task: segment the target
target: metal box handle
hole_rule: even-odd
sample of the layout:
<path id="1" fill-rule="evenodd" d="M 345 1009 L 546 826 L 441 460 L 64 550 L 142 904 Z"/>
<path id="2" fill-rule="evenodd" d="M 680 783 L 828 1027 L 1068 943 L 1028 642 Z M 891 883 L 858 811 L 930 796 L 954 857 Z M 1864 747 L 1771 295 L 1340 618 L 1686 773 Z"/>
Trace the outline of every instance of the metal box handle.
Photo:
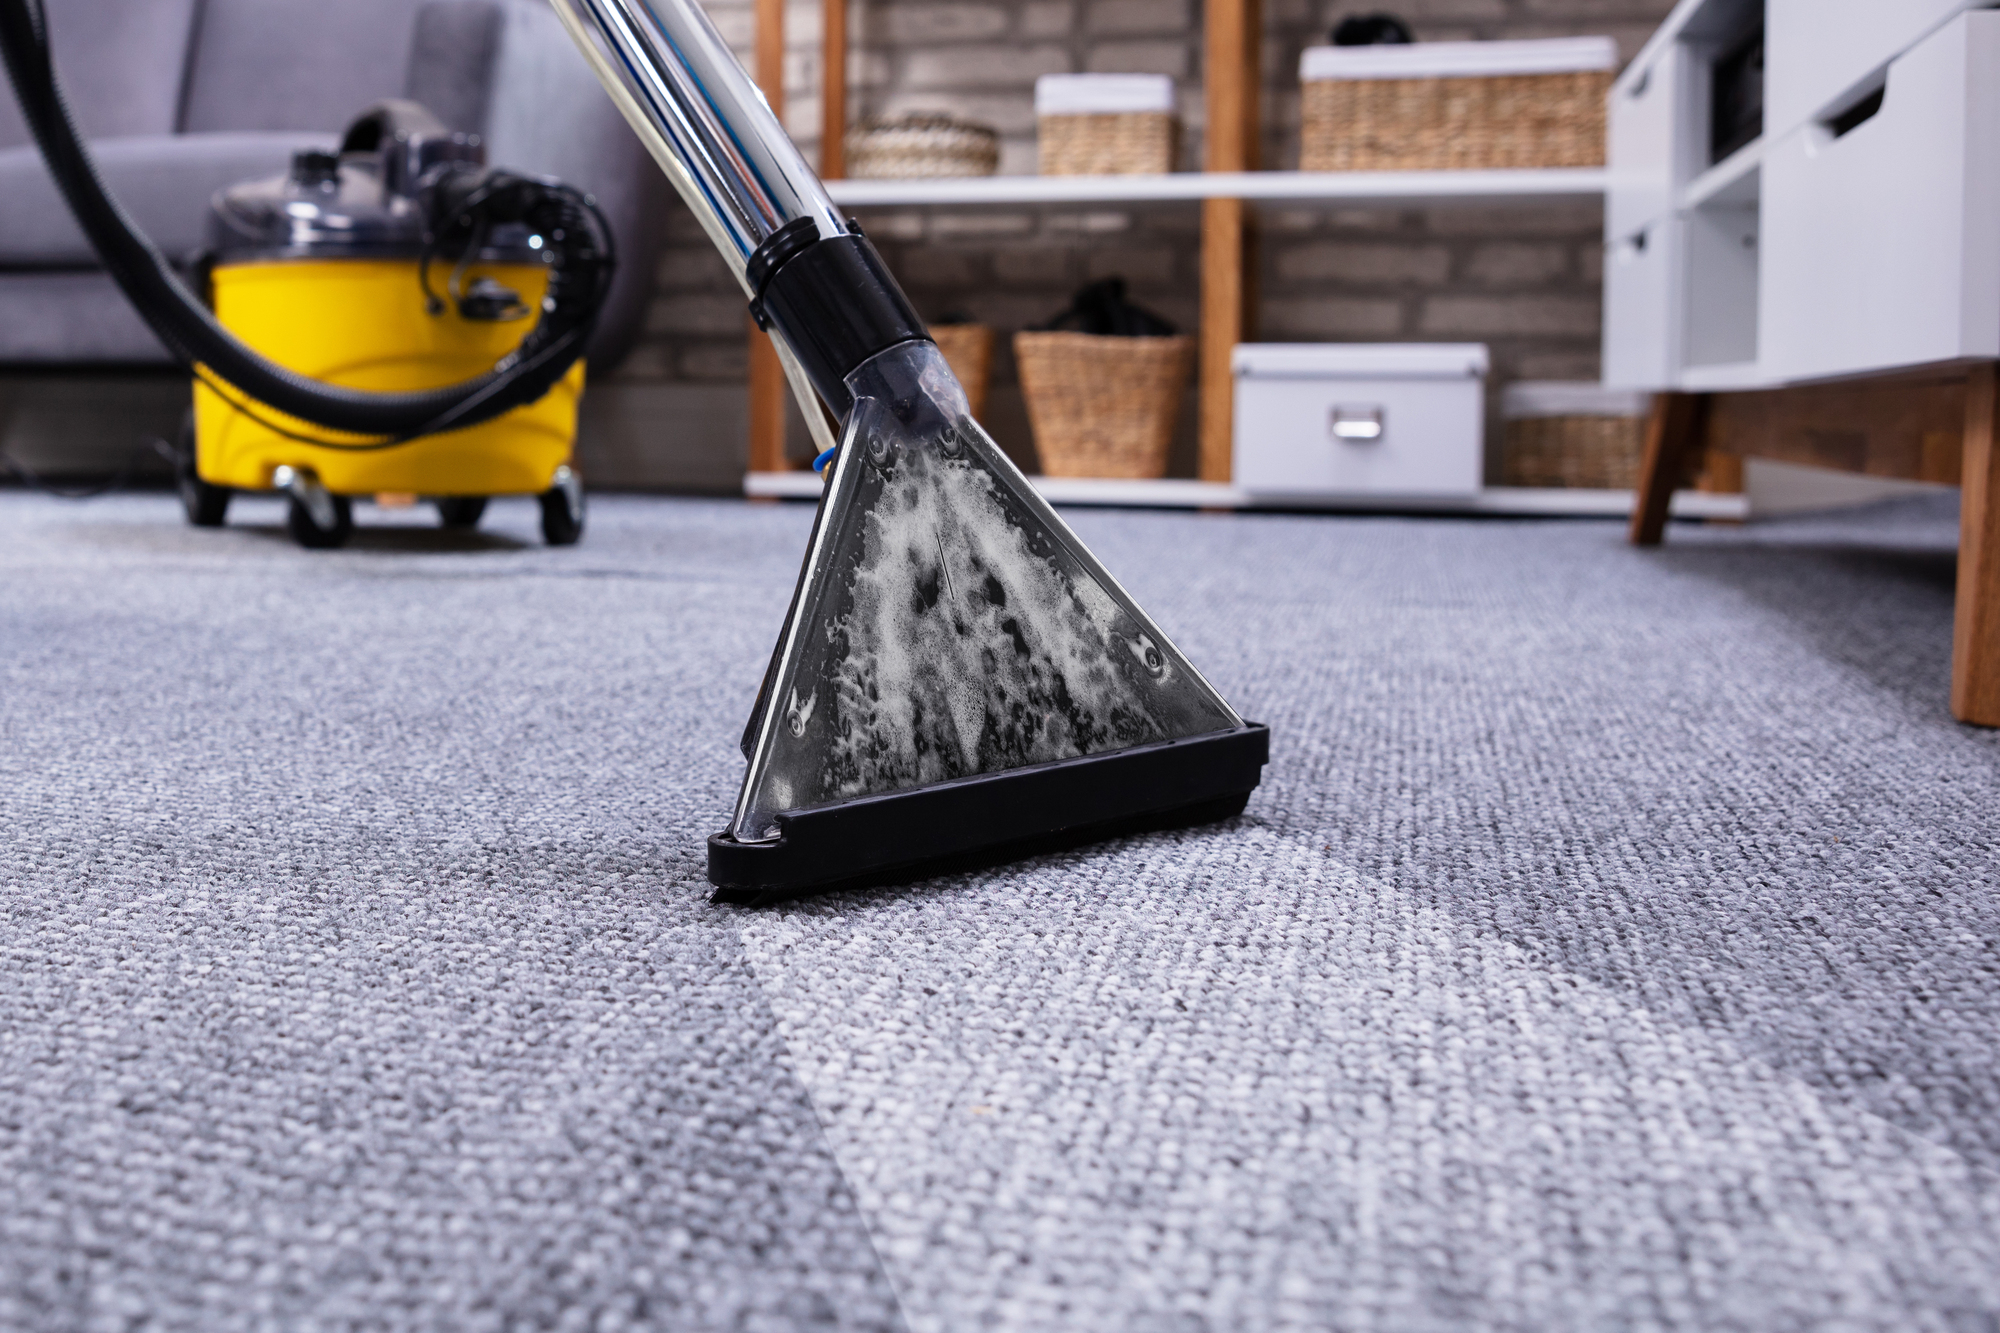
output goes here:
<path id="1" fill-rule="evenodd" d="M 1335 404 L 1331 410 L 1329 424 L 1330 437 L 1336 442 L 1359 443 L 1381 440 L 1385 430 L 1385 409 L 1380 405 Z"/>

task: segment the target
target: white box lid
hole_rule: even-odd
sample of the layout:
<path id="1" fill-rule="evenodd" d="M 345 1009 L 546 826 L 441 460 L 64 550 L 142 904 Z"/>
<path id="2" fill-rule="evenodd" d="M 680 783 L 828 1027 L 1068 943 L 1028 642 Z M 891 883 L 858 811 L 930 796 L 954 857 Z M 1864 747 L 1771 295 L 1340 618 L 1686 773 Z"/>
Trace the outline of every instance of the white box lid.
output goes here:
<path id="1" fill-rule="evenodd" d="M 1502 394 L 1502 417 L 1507 420 L 1586 416 L 1633 417 L 1646 415 L 1650 407 L 1650 395 L 1645 392 L 1612 388 L 1593 382 L 1546 382 L 1522 381 L 1508 385 Z"/>
<path id="2" fill-rule="evenodd" d="M 1483 377 L 1489 368 L 1488 348 L 1482 344 L 1239 343 L 1232 351 L 1232 372 L 1238 378 L 1331 379 L 1458 379 Z"/>
<path id="3" fill-rule="evenodd" d="M 1170 113 L 1175 110 L 1174 85 L 1170 76 L 1150 74 L 1051 74 L 1038 77 L 1035 87 L 1035 110 L 1038 115 L 1091 114 Z"/>
<path id="4" fill-rule="evenodd" d="M 1301 81 L 1472 77 L 1547 74 L 1613 70 L 1617 64 L 1617 45 L 1611 37 L 1581 37 L 1543 40 L 1393 44 L 1348 47 L 1326 46 L 1306 48 L 1301 54 L 1300 73 Z"/>

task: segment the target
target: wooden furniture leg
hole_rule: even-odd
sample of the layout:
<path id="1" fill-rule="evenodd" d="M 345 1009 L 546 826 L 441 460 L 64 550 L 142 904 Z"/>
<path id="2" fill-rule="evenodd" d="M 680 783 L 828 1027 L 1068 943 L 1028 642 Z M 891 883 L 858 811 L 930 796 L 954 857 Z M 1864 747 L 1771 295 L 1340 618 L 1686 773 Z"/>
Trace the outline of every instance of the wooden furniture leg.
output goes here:
<path id="1" fill-rule="evenodd" d="M 1973 368 L 1967 388 L 1966 419 L 1961 475 L 1961 531 L 1957 570 L 1951 701 L 1952 712 L 1961 722 L 2000 728 L 2000 458 L 1995 435 L 2000 432 L 2000 374 L 1990 362 Z"/>
<path id="2" fill-rule="evenodd" d="M 1698 444 L 1707 403 L 1704 395 L 1662 392 L 1654 397 L 1647 430 L 1639 483 L 1630 528 L 1630 543 L 1639 546 L 1655 546 L 1661 542 L 1672 496 L 1682 482 L 1690 456 Z"/>
<path id="3" fill-rule="evenodd" d="M 1744 460 L 1738 456 L 1719 452 L 1710 447 L 1702 467 L 1698 488 L 1707 493 L 1718 494 L 1742 494 L 1745 483 Z"/>

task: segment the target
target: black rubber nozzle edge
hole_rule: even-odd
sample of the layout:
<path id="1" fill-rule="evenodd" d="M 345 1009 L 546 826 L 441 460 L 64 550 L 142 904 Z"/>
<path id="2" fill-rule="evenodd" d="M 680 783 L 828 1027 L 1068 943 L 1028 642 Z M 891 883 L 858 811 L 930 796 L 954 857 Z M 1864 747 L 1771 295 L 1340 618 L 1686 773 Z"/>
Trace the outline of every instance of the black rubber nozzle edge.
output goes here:
<path id="1" fill-rule="evenodd" d="M 840 237 L 821 238 L 813 218 L 798 218 L 764 239 L 746 264 L 746 278 L 754 293 L 750 308 L 760 327 L 781 335 L 799 360 L 810 382 L 837 417 L 844 419 L 853 403 L 845 378 L 870 358 L 894 345 L 930 338 L 927 327 L 866 237 L 855 227 Z"/>
<path id="2" fill-rule="evenodd" d="M 901 882 L 983 867 L 1124 834 L 1208 822 L 1239 814 L 1258 783 L 1269 752 L 1269 728 L 1252 722 L 1240 728 L 978 776 L 781 814 L 776 841 L 744 844 L 722 833 L 709 838 L 708 874 L 717 903 L 762 906 L 817 891 Z"/>

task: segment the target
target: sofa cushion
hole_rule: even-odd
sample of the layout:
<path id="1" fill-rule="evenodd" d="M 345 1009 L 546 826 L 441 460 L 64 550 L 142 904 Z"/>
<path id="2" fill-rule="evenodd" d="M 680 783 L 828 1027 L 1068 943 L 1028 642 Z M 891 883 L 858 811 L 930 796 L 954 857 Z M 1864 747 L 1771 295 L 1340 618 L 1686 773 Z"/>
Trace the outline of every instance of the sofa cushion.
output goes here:
<path id="1" fill-rule="evenodd" d="M 177 127 L 195 0 L 45 0 L 57 71 L 73 115 L 87 137 L 113 137 L 170 133 Z M 0 99 L 0 147 L 14 147 L 32 142 L 10 88 Z"/>
<path id="2" fill-rule="evenodd" d="M 639 335 L 651 286 L 648 259 L 655 251 L 664 218 L 677 209 L 666 178 L 635 135 L 546 0 L 499 0 L 505 18 L 493 76 L 496 95 L 489 104 L 484 128 L 490 162 L 554 176 L 594 193 L 615 233 L 622 262 L 591 344 L 593 375 L 611 369 Z"/>
<path id="3" fill-rule="evenodd" d="M 403 95 L 420 0 L 206 0 L 191 62 L 182 128 L 191 133 L 227 130 L 289 130 L 338 131 L 374 101 Z"/>
<path id="4" fill-rule="evenodd" d="M 403 95 L 424 105 L 444 123 L 454 129 L 484 134 L 503 28 L 502 11 L 492 0 L 428 0 L 418 13 Z"/>
<path id="5" fill-rule="evenodd" d="M 147 136 L 97 141 L 91 147 L 108 190 L 169 260 L 181 261 L 204 246 L 209 199 L 217 190 L 243 180 L 276 174 L 287 169 L 293 150 L 307 147 L 336 148 L 333 135 L 286 132 Z M 98 262 L 33 146 L 0 149 L 0 269 L 92 267 Z"/>
<path id="6" fill-rule="evenodd" d="M 170 357 L 108 276 L 100 272 L 31 272 L 0 275 L 0 364 L 170 364 Z"/>

